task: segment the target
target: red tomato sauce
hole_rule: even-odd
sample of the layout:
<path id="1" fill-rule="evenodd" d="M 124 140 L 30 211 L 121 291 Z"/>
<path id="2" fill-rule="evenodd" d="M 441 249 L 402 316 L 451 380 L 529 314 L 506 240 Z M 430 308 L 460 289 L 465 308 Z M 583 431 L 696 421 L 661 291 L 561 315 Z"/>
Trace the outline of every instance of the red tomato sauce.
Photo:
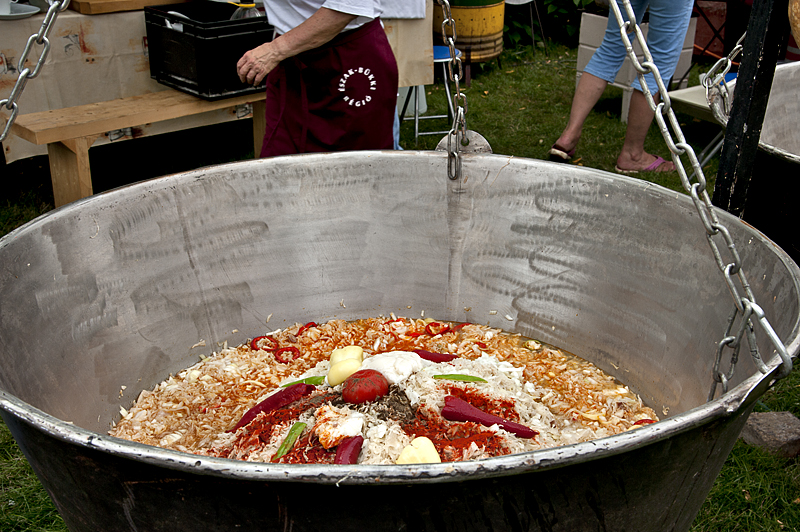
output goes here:
<path id="1" fill-rule="evenodd" d="M 426 415 L 425 409 L 420 409 L 414 421 L 402 427 L 406 433 L 415 437 L 426 437 L 432 441 L 442 461 L 447 462 L 463 460 L 465 451 L 469 449 L 473 443 L 492 456 L 499 456 L 509 454 L 500 436 L 479 424 L 471 422 L 455 422 L 447 421 L 438 414 L 432 413 Z"/>
<path id="2" fill-rule="evenodd" d="M 507 421 L 519 422 L 519 415 L 517 412 L 513 401 L 506 399 L 492 398 L 470 387 L 462 388 L 455 386 L 448 386 L 448 393 L 463 400 L 482 411 L 499 417 Z"/>

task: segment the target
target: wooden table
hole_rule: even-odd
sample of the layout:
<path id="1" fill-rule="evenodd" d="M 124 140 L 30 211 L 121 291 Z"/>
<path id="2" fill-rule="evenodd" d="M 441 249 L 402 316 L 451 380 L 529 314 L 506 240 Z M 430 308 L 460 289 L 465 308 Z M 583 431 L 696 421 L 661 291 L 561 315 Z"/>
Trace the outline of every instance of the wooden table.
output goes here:
<path id="1" fill-rule="evenodd" d="M 190 0 L 71 0 L 68 8 L 86 15 L 93 15 L 118 12 L 142 10 L 149 6 L 174 4 L 186 2 Z"/>
<path id="2" fill-rule="evenodd" d="M 252 104 L 255 154 L 259 154 L 264 134 L 264 92 L 213 101 L 207 101 L 179 91 L 168 89 L 163 91 L 72 107 L 20 115 L 12 126 L 11 133 L 37 145 L 47 145 L 55 205 L 57 207 L 93 194 L 89 156 L 89 149 L 97 138 L 111 131 L 198 115 L 212 111 L 228 109 L 235 113 L 238 106 Z"/>

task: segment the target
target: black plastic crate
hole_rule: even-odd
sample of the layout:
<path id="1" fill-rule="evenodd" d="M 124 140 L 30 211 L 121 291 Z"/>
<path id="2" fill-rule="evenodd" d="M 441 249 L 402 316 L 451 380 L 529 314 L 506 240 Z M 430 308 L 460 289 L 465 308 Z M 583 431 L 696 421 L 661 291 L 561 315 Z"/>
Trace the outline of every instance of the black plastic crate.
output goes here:
<path id="1" fill-rule="evenodd" d="M 151 77 L 160 83 L 207 100 L 212 100 L 252 93 L 264 90 L 264 83 L 257 87 L 240 82 L 236 70 L 237 62 L 245 52 L 273 39 L 273 28 L 264 17 L 229 20 L 237 7 L 231 4 L 205 0 L 186 3 L 144 7 L 149 54 Z"/>

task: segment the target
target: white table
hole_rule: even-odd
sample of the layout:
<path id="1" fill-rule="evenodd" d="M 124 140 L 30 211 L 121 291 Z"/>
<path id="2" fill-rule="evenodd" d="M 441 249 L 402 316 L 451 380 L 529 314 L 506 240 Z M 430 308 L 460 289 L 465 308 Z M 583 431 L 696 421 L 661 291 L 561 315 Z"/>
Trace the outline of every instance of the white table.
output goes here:
<path id="1" fill-rule="evenodd" d="M 705 88 L 701 85 L 672 91 L 669 91 L 671 106 L 674 111 L 683 113 L 699 119 L 707 121 L 719 125 L 710 108 L 706 97 Z M 720 125 L 720 130 L 717 134 L 706 146 L 698 156 L 699 163 L 701 168 L 713 157 L 721 150 L 724 139 L 725 128 Z M 695 172 L 692 172 L 691 177 L 694 177 Z"/>

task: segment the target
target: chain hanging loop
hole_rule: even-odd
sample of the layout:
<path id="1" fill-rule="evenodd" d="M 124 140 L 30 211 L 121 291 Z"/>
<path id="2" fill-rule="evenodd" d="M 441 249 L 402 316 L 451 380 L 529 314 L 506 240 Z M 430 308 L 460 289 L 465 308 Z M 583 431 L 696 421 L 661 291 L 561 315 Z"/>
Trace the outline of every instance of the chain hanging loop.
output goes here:
<path id="1" fill-rule="evenodd" d="M 18 63 L 18 78 L 8 98 L 0 100 L 0 107 L 12 112 L 0 135 L 0 142 L 4 141 L 8 136 L 11 128 L 17 117 L 19 110 L 18 102 L 29 79 L 37 77 L 44 65 L 51 46 L 49 36 L 59 13 L 67 9 L 70 0 L 54 0 L 50 5 L 38 32 L 29 37 Z M 42 46 L 42 50 L 32 70 L 25 66 L 34 44 Z"/>
<path id="2" fill-rule="evenodd" d="M 713 373 L 713 384 L 708 401 L 713 399 L 718 385 L 722 384 L 724 394 L 733 377 L 741 346 L 741 339 L 747 339 L 753 361 L 764 375 L 768 370 L 758 350 L 753 323 L 754 319 L 770 340 L 782 361 L 777 379 L 785 377 L 792 370 L 792 361 L 784 345 L 757 304 L 741 264 L 741 259 L 729 230 L 720 221 L 706 189 L 706 179 L 693 148 L 687 143 L 677 118 L 672 108 L 668 91 L 652 57 L 640 28 L 635 22 L 636 18 L 629 0 L 620 0 L 625 9 L 627 20 L 623 17 L 617 0 L 610 0 L 610 6 L 619 24 L 621 37 L 629 58 L 637 72 L 644 94 L 666 143 L 685 190 L 690 194 L 704 228 L 711 251 L 734 301 L 734 309 L 723 338 L 718 344 Z M 741 50 L 742 37 L 733 52 L 712 68 L 704 83 L 707 91 L 725 86 L 724 78 L 736 54 Z M 644 77 L 647 72 L 653 73 L 662 102 L 657 105 Z M 645 60 L 640 63 L 627 34 L 633 34 L 640 44 Z M 681 155 L 687 155 L 697 181 L 692 183 L 681 160 Z M 732 350 L 727 374 L 720 369 L 724 350 Z M 722 239 L 729 258 L 724 258 L 717 241 Z M 739 325 L 736 334 L 732 334 L 738 318 Z M 719 98 L 730 98 L 727 94 Z"/>
<path id="3" fill-rule="evenodd" d="M 447 136 L 448 166 L 448 177 L 452 180 L 456 180 L 460 178 L 461 174 L 461 155 L 459 151 L 459 147 L 466 138 L 466 131 L 462 131 L 454 127 Z M 464 113 L 464 108 L 457 108 L 456 114 Z M 459 118 L 458 116 L 454 119 L 454 123 L 458 122 Z"/>
<path id="4" fill-rule="evenodd" d="M 466 122 L 467 102 L 466 95 L 461 91 L 460 82 L 463 77 L 463 69 L 462 62 L 455 45 L 456 37 L 456 31 L 455 22 L 452 17 L 450 5 L 448 0 L 437 0 L 443 11 L 442 34 L 444 44 L 449 48 L 450 61 L 447 65 L 448 74 L 455 87 L 455 93 L 453 97 L 454 119 L 448 137 L 447 147 L 448 155 L 448 176 L 452 181 L 461 178 L 461 158 L 459 152 L 461 146 L 469 145 Z"/>

